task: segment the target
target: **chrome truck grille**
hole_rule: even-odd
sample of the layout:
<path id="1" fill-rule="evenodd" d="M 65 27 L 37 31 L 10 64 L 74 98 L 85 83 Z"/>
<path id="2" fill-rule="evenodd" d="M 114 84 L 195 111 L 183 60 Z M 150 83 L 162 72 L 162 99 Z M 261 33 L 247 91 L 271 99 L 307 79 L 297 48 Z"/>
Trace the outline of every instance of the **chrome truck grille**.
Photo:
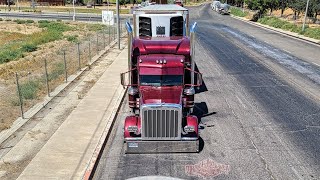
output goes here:
<path id="1" fill-rule="evenodd" d="M 171 105 L 169 104 L 163 104 L 159 105 L 145 105 L 141 107 L 142 117 L 142 139 L 147 140 L 174 140 L 181 139 L 181 106 L 176 104 Z"/>

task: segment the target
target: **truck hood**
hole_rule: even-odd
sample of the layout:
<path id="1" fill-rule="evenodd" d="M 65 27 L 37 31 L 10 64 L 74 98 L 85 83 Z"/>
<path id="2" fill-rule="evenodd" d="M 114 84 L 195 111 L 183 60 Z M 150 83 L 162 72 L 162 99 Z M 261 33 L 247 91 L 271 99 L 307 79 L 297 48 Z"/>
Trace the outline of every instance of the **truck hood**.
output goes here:
<path id="1" fill-rule="evenodd" d="M 183 88 L 182 86 L 168 86 L 164 87 L 146 86 L 140 86 L 141 100 L 141 104 L 151 104 L 168 103 L 179 104 L 181 103 L 181 99 Z"/>
<path id="2" fill-rule="evenodd" d="M 138 48 L 140 53 L 140 55 L 153 54 L 170 54 L 183 55 L 187 56 L 190 55 L 190 42 L 189 38 L 185 37 L 157 37 L 147 38 L 142 37 L 134 39 L 133 45 L 133 49 Z"/>

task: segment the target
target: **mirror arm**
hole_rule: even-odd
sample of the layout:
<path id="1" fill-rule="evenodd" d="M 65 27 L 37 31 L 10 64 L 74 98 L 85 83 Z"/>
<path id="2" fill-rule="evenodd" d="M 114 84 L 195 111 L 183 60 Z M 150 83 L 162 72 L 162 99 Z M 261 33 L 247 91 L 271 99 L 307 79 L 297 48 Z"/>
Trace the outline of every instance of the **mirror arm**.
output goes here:
<path id="1" fill-rule="evenodd" d="M 122 74 L 128 73 L 137 69 L 136 67 L 134 68 L 129 70 L 125 72 L 121 73 Z"/>

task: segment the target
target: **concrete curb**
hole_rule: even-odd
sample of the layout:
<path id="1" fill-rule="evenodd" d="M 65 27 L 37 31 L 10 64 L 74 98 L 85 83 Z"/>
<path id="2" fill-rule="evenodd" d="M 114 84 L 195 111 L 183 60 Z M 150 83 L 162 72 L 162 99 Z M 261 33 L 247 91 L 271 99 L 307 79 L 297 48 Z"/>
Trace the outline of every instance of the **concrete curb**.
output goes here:
<path id="1" fill-rule="evenodd" d="M 115 121 L 122 106 L 121 105 L 123 102 L 124 101 L 127 90 L 127 88 L 125 89 L 122 88 L 124 87 L 121 87 L 117 89 L 122 91 L 121 92 L 117 99 L 116 106 L 115 106 L 110 118 L 111 119 L 105 128 L 102 135 L 101 136 L 99 142 L 96 147 L 86 170 L 84 174 L 82 179 L 87 180 L 92 179 L 92 178 L 97 167 L 97 161 L 98 163 L 100 159 L 104 149 L 110 136 L 112 129 L 114 125 Z"/>
<path id="2" fill-rule="evenodd" d="M 0 132 L 0 144 L 1 144 L 5 141 L 16 131 L 20 128 L 26 123 L 33 117 L 43 108 L 52 100 L 56 97 L 65 89 L 71 85 L 74 81 L 76 79 L 84 73 L 89 67 L 88 66 L 82 69 L 77 74 L 69 76 L 67 83 L 62 84 L 56 88 L 55 89 L 54 91 L 50 93 L 51 97 L 46 96 L 43 102 L 38 103 L 26 112 L 25 113 L 25 117 L 24 119 L 20 117 L 15 121 L 14 122 L 10 129 L 5 130 Z M 90 66 L 95 62 L 112 47 L 116 44 L 117 40 L 115 40 L 109 44 L 105 49 L 100 51 L 97 55 L 92 58 L 88 65 Z"/>
<path id="3" fill-rule="evenodd" d="M 232 15 L 229 15 L 234 18 L 242 21 L 252 25 L 272 31 L 280 34 L 285 35 L 289 37 L 297 39 L 311 43 L 315 45 L 320 45 L 320 40 L 315 39 L 303 36 L 304 35 L 299 35 L 299 34 L 288 31 L 287 31 L 280 29 L 258 23 L 247 20 L 247 19 Z"/>

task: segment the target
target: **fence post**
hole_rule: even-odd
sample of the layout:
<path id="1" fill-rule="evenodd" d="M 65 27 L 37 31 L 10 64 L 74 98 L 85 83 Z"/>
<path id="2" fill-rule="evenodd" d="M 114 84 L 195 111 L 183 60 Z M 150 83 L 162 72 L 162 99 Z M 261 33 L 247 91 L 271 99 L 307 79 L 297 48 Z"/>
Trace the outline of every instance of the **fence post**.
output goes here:
<path id="1" fill-rule="evenodd" d="M 65 82 L 67 82 L 68 75 L 67 74 L 67 69 L 66 56 L 66 50 L 63 50 L 64 63 L 65 77 Z"/>
<path id="2" fill-rule="evenodd" d="M 79 65 L 78 70 L 80 71 L 81 70 L 81 66 L 80 53 L 80 44 L 81 43 L 77 42 L 78 56 L 78 67 Z"/>
<path id="3" fill-rule="evenodd" d="M 89 62 L 91 62 L 91 41 L 89 37 Z"/>
<path id="4" fill-rule="evenodd" d="M 122 28 L 122 24 L 120 20 L 119 24 L 120 22 L 120 31 L 119 29 L 120 33 L 120 37 L 121 36 Z"/>
<path id="5" fill-rule="evenodd" d="M 49 82 L 48 76 L 47 65 L 47 61 L 48 60 L 44 59 L 45 69 L 45 77 L 46 81 L 47 91 L 48 97 L 50 97 L 50 93 Z"/>
<path id="6" fill-rule="evenodd" d="M 115 36 L 116 34 L 115 32 L 116 31 L 116 27 L 113 28 L 113 40 L 115 40 L 116 37 Z M 115 25 L 114 25 L 115 26 Z"/>
<path id="7" fill-rule="evenodd" d="M 17 71 L 15 74 L 16 78 L 17 90 L 18 93 L 20 106 L 21 114 L 22 119 L 24 119 L 23 104 L 23 102 L 20 88 L 18 76 L 18 75 Z"/>
<path id="8" fill-rule="evenodd" d="M 106 48 L 106 44 L 105 35 L 106 33 L 104 28 L 103 33 L 104 44 L 104 48 Z"/>
<path id="9" fill-rule="evenodd" d="M 111 35 L 110 24 L 108 27 L 108 34 L 109 42 L 108 43 L 110 47 L 111 39 Z"/>
<path id="10" fill-rule="evenodd" d="M 97 37 L 96 46 L 97 50 L 96 48 L 97 52 L 98 55 L 99 53 L 99 43 L 98 38 L 99 40 L 98 31 L 97 33 Z"/>

